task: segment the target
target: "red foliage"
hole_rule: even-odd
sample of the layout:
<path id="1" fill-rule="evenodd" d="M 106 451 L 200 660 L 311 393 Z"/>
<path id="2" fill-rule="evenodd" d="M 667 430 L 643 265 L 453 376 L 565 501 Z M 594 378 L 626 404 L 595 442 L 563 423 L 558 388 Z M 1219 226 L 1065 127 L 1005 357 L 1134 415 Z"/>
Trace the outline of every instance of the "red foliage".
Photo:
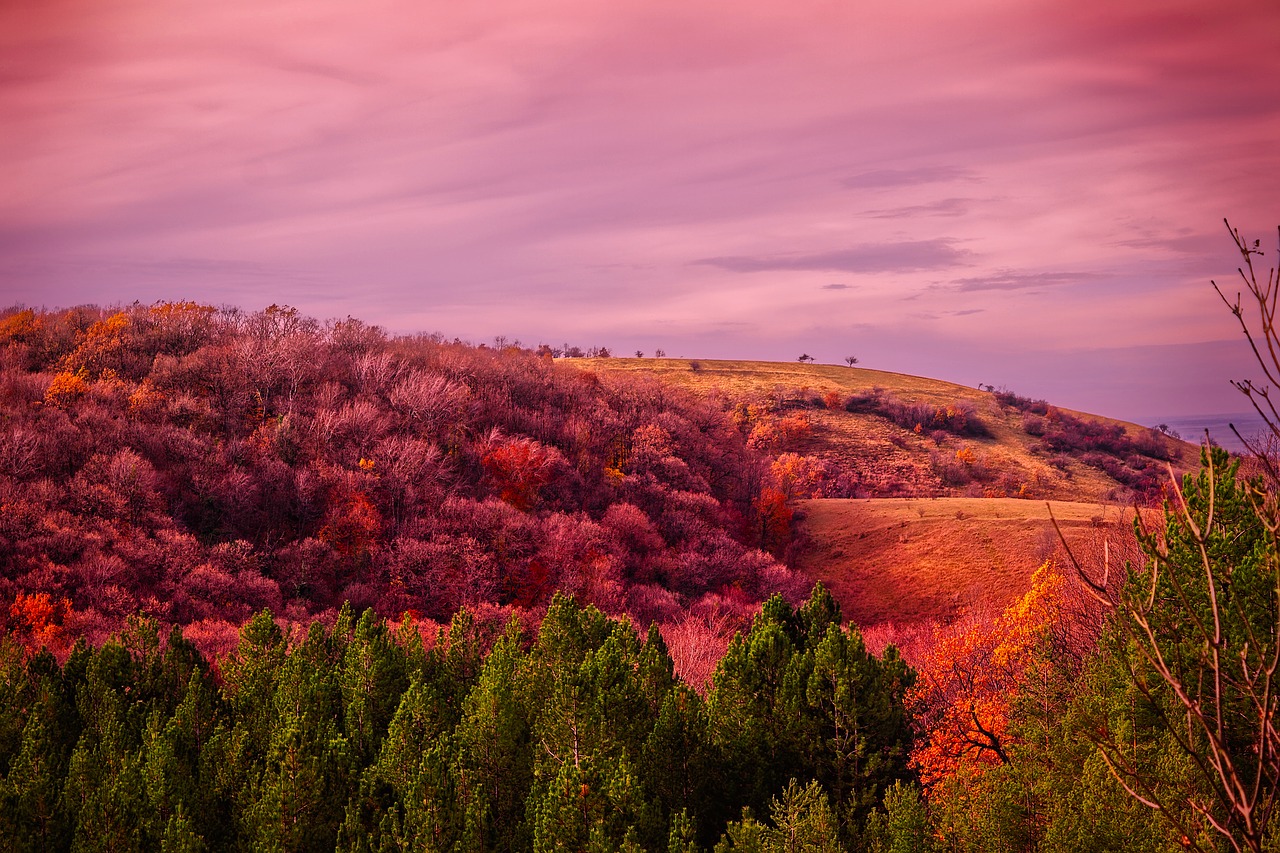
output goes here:
<path id="1" fill-rule="evenodd" d="M 563 460 L 558 451 L 527 438 L 506 438 L 496 431 L 487 440 L 481 456 L 481 464 L 503 501 L 523 511 L 531 510 L 537 501 L 540 489 L 550 483 Z"/>
<path id="2" fill-rule="evenodd" d="M 0 601 L 16 633 L 52 640 L 103 635 L 137 610 L 193 629 L 211 649 L 226 644 L 229 626 L 264 606 L 299 622 L 330 610 L 347 596 L 390 617 L 411 610 L 445 621 L 459 605 L 541 607 L 557 587 L 614 613 L 627 606 L 665 619 L 708 591 L 756 598 L 796 584 L 786 570 L 755 550 L 760 520 L 768 541 L 784 541 L 789 511 L 771 495 L 757 501 L 767 462 L 719 405 L 647 379 L 581 373 L 517 348 L 489 349 L 428 337 L 393 338 L 354 319 L 322 325 L 280 305 L 252 314 L 186 302 L 103 310 L 88 305 L 61 312 L 0 311 Z M 784 442 L 803 434 L 807 420 L 753 409 Z M 15 597 L 40 589 L 53 609 L 40 623 L 39 600 Z"/>
<path id="3" fill-rule="evenodd" d="M 910 756 L 926 789 L 958 776 L 968 778 L 981 773 L 986 766 L 1009 762 L 1009 723 L 1012 702 L 1050 652 L 1049 643 L 1052 629 L 1060 617 L 1064 576 L 1050 563 L 1035 573 L 1030 590 L 995 620 L 979 620 L 937 633 L 933 647 L 918 665 L 918 681 L 907 696 L 923 735 Z"/>
<path id="4" fill-rule="evenodd" d="M 367 495 L 358 490 L 342 497 L 330 506 L 317 537 L 321 541 L 329 545 L 341 556 L 352 559 L 362 559 L 367 557 L 382 528 L 382 519 L 377 509 Z"/>
<path id="5" fill-rule="evenodd" d="M 70 601 L 66 598 L 53 599 L 46 591 L 29 594 L 19 592 L 10 607 L 10 632 L 32 652 L 46 647 L 57 655 L 64 653 L 68 644 L 62 624 L 70 608 Z"/>
<path id="6" fill-rule="evenodd" d="M 726 615 L 714 614 L 703 616 L 687 615 L 677 621 L 669 622 L 661 626 L 661 633 L 671 655 L 676 674 L 693 689 L 705 695 L 711 684 L 712 677 L 719 662 L 724 656 L 734 634 L 739 628 L 737 621 Z"/>
<path id="7" fill-rule="evenodd" d="M 787 503 L 787 496 L 782 490 L 771 487 L 763 488 L 755 505 L 760 539 L 762 547 L 775 553 L 781 553 L 790 541 L 792 533 L 792 523 L 794 512 Z"/>

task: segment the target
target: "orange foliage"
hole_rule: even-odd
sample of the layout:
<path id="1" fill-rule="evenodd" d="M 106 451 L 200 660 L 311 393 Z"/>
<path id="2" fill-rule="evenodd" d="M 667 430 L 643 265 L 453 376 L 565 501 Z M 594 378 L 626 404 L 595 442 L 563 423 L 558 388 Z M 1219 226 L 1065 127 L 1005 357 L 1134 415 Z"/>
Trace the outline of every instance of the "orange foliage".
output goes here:
<path id="1" fill-rule="evenodd" d="M 810 435 L 812 428 L 808 415 L 801 412 L 794 412 L 780 418 L 762 416 L 754 423 L 747 442 L 749 447 L 767 452 L 791 446 Z"/>
<path id="2" fill-rule="evenodd" d="M 783 453 L 771 464 L 771 472 L 775 485 L 788 498 L 800 498 L 821 497 L 822 485 L 825 474 L 821 461 L 813 457 L 800 455 L 793 453 Z"/>
<path id="3" fill-rule="evenodd" d="M 84 395 L 88 389 L 87 379 L 88 373 L 83 367 L 75 372 L 63 371 L 55 375 L 45 394 L 44 400 L 47 405 L 62 407 Z"/>
<path id="4" fill-rule="evenodd" d="M 770 416 L 767 406 L 760 404 L 754 404 L 738 403 L 730 413 L 731 422 L 743 435 L 750 435 L 754 425 Z"/>
<path id="5" fill-rule="evenodd" d="M 162 301 L 154 304 L 148 309 L 148 313 L 152 319 L 177 327 L 191 327 L 201 323 L 209 322 L 216 313 L 217 309 L 209 305 L 204 305 L 191 301 L 166 302 Z"/>
<path id="6" fill-rule="evenodd" d="M 107 357 L 118 353 L 123 347 L 123 335 L 130 323 L 129 317 L 122 312 L 118 312 L 103 320 L 97 321 L 78 336 L 78 346 L 64 360 L 64 369 L 73 370 L 89 368 L 99 371 L 110 365 L 106 363 Z"/>
<path id="7" fill-rule="evenodd" d="M 157 389 L 149 376 L 133 391 L 128 400 L 128 407 L 129 413 L 136 416 L 145 415 L 157 415 L 162 411 L 166 400 L 164 393 Z"/>
<path id="8" fill-rule="evenodd" d="M 825 407 L 829 410 L 839 410 L 842 406 L 842 399 L 839 391 L 829 391 L 824 395 L 823 400 Z"/>
<path id="9" fill-rule="evenodd" d="M 10 607 L 10 619 L 13 633 L 23 640 L 29 650 L 34 651 L 44 647 L 56 653 L 62 650 L 65 643 L 62 622 L 70 608 L 70 601 L 64 597 L 54 601 L 45 591 L 33 594 L 19 593 Z"/>
<path id="10" fill-rule="evenodd" d="M 25 309 L 9 315 L 0 320 L 0 340 L 11 340 L 22 343 L 28 342 L 36 336 L 40 329 L 42 322 L 31 309 Z"/>
<path id="11" fill-rule="evenodd" d="M 919 771 L 926 790 L 957 775 L 973 778 L 992 765 L 1008 762 L 1009 720 L 1013 699 L 1048 653 L 1049 634 L 1060 616 L 1064 577 L 1052 564 L 1045 564 L 1034 574 L 1029 591 L 993 621 L 976 621 L 957 630 L 938 630 L 933 648 L 925 655 L 918 669 L 920 678 L 907 696 L 924 736 L 913 750 L 910 763 Z"/>

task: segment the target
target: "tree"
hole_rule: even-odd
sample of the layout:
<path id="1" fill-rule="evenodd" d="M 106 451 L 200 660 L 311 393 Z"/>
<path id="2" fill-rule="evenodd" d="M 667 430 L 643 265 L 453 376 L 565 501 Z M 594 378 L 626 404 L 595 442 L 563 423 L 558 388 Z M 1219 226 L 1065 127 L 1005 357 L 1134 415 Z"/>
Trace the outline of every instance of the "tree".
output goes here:
<path id="1" fill-rule="evenodd" d="M 848 366 L 852 367 L 859 363 L 859 359 L 854 356 L 846 356 L 844 360 Z"/>
<path id="2" fill-rule="evenodd" d="M 1147 560 L 1144 567 L 1130 567 L 1122 584 L 1113 583 L 1106 564 L 1101 578 L 1091 577 L 1073 557 L 1076 569 L 1096 598 L 1113 611 L 1116 646 L 1112 659 L 1143 710 L 1190 766 L 1184 778 L 1172 780 L 1136 738 L 1125 737 L 1132 723 L 1112 712 L 1093 738 L 1112 775 L 1134 799 L 1159 813 L 1180 831 L 1186 845 L 1204 850 L 1211 844 L 1198 830 L 1197 821 L 1235 851 L 1259 851 L 1274 841 L 1272 825 L 1280 789 L 1280 732 L 1274 724 L 1280 705 L 1280 552 L 1277 545 L 1280 517 L 1276 460 L 1246 440 L 1267 476 L 1244 479 L 1223 450 L 1205 445 L 1199 473 L 1172 484 L 1163 536 L 1135 521 Z M 1269 385 L 1232 380 L 1266 423 L 1271 436 L 1280 437 L 1280 414 L 1269 392 L 1280 378 L 1280 330 L 1275 323 L 1275 302 L 1280 293 L 1280 276 L 1273 267 L 1263 283 L 1254 266 L 1260 243 L 1250 244 L 1226 223 L 1243 263 L 1238 270 L 1250 301 L 1229 300 L 1215 280 L 1212 284 L 1239 324 Z"/>
<path id="3" fill-rule="evenodd" d="M 811 362 L 815 361 L 815 358 L 806 353 L 802 353 L 797 360 L 802 363 Z"/>
<path id="4" fill-rule="evenodd" d="M 803 786 L 792 778 L 786 788 L 771 803 L 772 826 L 760 824 L 746 810 L 742 821 L 729 825 L 725 839 L 715 847 L 716 853 L 831 853 L 841 851 L 837 830 L 837 825 L 825 792 L 816 781 Z"/>
<path id="5" fill-rule="evenodd" d="M 1096 580 L 1079 571 L 1094 594 L 1113 610 L 1117 647 L 1112 659 L 1135 697 L 1136 709 L 1114 708 L 1091 735 L 1111 773 L 1132 796 L 1170 821 L 1196 849 L 1205 849 L 1199 824 L 1212 828 L 1235 851 L 1262 851 L 1275 812 L 1280 784 L 1280 734 L 1273 725 L 1280 708 L 1277 673 L 1280 668 L 1280 588 L 1280 558 L 1275 537 L 1280 524 L 1275 497 L 1259 478 L 1242 481 L 1224 449 L 1205 447 L 1200 473 L 1174 485 L 1163 537 L 1153 530 L 1138 530 L 1147 562 L 1142 568 L 1129 567 L 1128 580 L 1117 590 L 1106 573 Z M 1172 752 L 1190 762 L 1183 779 L 1171 779 L 1167 767 L 1151 757 L 1152 738 L 1137 740 L 1127 735 L 1144 720 L 1156 720 L 1157 733 L 1172 738 Z"/>
<path id="6" fill-rule="evenodd" d="M 1011 756 L 1008 730 L 1013 702 L 1027 680 L 1038 657 L 1047 654 L 1049 631 L 1057 619 L 1063 578 L 1049 563 L 1037 570 L 1027 593 L 992 622 L 977 622 L 962 628 L 939 631 L 933 647 L 920 668 L 918 681 L 911 693 L 910 701 L 918 728 L 927 736 L 912 753 L 912 764 L 917 768 L 926 789 L 961 773 L 970 776 L 980 775 L 984 767 L 1010 763 Z"/>
<path id="7" fill-rule="evenodd" d="M 481 452 L 481 463 L 488 478 L 498 491 L 502 500 L 521 510 L 530 510 L 537 501 L 540 490 L 552 481 L 564 461 L 558 450 L 528 438 L 507 438 L 495 427 L 483 441 Z"/>

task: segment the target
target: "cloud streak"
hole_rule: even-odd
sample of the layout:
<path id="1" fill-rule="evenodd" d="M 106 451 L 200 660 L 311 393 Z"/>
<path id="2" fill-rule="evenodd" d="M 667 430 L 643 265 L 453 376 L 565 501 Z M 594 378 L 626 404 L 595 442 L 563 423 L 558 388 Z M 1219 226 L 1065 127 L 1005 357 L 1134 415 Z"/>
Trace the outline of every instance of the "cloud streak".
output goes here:
<path id="1" fill-rule="evenodd" d="M 970 293 L 986 291 L 1017 291 L 1068 286 L 1078 284 L 1096 282 L 1108 278 L 1104 274 L 1085 272 L 1018 272 L 1005 270 L 986 275 L 961 278 L 953 280 L 947 288 L 962 293 Z"/>
<path id="2" fill-rule="evenodd" d="M 879 169 L 865 172 L 843 179 L 841 185 L 850 189 L 876 189 L 897 188 L 946 182 L 965 181 L 971 182 L 978 179 L 971 170 L 956 166 L 934 166 L 909 168 L 897 168 Z"/>
<path id="3" fill-rule="evenodd" d="M 877 219 L 901 219 L 928 216 L 954 217 L 963 216 L 969 213 L 974 200 L 969 198 L 952 197 L 934 202 L 887 209 L 869 210 L 864 215 Z"/>
<path id="4" fill-rule="evenodd" d="M 757 256 L 729 256 L 700 259 L 693 263 L 739 273 L 774 271 L 837 271 L 857 273 L 910 272 L 941 269 L 963 264 L 970 253 L 956 247 L 954 239 L 940 239 L 881 244 L 866 244 L 833 251 L 804 254 Z"/>

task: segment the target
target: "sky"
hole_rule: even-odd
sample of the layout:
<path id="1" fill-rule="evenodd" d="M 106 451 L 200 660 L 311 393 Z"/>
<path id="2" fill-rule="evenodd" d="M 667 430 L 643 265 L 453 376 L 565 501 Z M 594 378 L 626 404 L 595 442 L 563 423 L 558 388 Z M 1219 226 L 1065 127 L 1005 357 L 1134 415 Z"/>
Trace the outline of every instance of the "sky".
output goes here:
<path id="1" fill-rule="evenodd" d="M 494 337 L 700 358 L 859 360 L 861 366 L 1004 387 L 1073 408 L 1137 420 L 1248 409 L 1228 379 L 1256 376 L 1241 332 L 1209 281 L 1236 292 L 1239 260 L 1223 220 L 1262 242 L 1264 267 L 1276 263 L 1280 200 L 1280 6 L 1272 0 L 895 0 L 537 0 L 359 0 L 0 0 L 0 305 L 60 306 L 188 299 L 251 310 L 286 303 L 320 319 L 352 315 L 396 333 L 435 332 L 480 343 Z"/>

